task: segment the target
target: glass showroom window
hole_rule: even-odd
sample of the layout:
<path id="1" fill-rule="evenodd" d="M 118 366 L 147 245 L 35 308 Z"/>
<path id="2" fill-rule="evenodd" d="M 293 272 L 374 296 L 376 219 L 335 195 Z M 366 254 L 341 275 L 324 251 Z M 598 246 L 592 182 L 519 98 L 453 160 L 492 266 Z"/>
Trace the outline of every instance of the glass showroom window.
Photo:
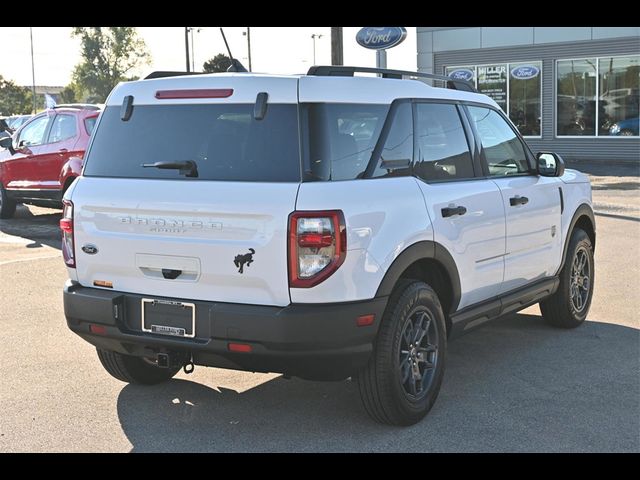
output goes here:
<path id="1" fill-rule="evenodd" d="M 519 130 L 523 136 L 541 136 L 541 71 L 542 67 L 541 62 L 525 62 L 527 63 L 509 64 L 509 117 Z"/>
<path id="2" fill-rule="evenodd" d="M 607 57 L 599 59 L 599 126 L 598 135 L 629 136 L 639 136 L 640 96 L 640 56 L 633 56 L 629 57 Z"/>
<path id="3" fill-rule="evenodd" d="M 541 78 L 542 64 L 538 61 L 533 62 L 447 67 L 445 71 L 446 75 L 451 77 L 470 81 L 479 91 L 493 99 L 510 118 L 524 136 L 541 136 Z"/>
<path id="4" fill-rule="evenodd" d="M 595 135 L 596 115 L 596 98 L 597 62 L 595 58 L 590 59 L 570 60 L 558 60 L 557 65 L 557 136 L 591 136 Z"/>

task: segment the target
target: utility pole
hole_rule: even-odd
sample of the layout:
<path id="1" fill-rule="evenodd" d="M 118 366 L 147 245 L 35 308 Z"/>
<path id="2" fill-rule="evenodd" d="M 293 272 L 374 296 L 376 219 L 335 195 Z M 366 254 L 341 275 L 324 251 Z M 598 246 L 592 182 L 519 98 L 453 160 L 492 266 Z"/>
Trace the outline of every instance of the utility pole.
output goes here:
<path id="1" fill-rule="evenodd" d="M 30 29 L 31 55 L 32 73 L 32 86 L 33 108 L 33 114 L 35 114 L 37 109 L 36 104 L 36 99 L 35 78 L 34 57 L 33 42 L 32 27 L 29 27 Z"/>
<path id="2" fill-rule="evenodd" d="M 248 60 L 249 72 L 252 72 L 251 51 L 250 29 L 250 28 L 251 27 L 245 27 L 248 29 L 245 31 L 243 31 L 243 36 L 246 36 L 247 38 Z"/>
<path id="3" fill-rule="evenodd" d="M 190 73 L 190 65 L 189 44 L 189 27 L 184 27 L 185 38 L 185 42 L 186 62 L 186 71 Z"/>
<path id="4" fill-rule="evenodd" d="M 331 61 L 332 65 L 343 65 L 343 27 L 331 27 Z"/>
<path id="5" fill-rule="evenodd" d="M 315 33 L 311 35 L 311 36 L 313 43 L 313 65 L 316 65 L 316 38 L 319 39 L 323 37 L 323 35 L 321 34 L 315 34 Z"/>

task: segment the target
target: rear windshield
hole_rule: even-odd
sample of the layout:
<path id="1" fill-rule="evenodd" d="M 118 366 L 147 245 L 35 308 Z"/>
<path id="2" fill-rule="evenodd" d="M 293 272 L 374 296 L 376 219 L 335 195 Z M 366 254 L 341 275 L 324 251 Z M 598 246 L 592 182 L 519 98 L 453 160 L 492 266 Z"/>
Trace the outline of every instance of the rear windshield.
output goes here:
<path id="1" fill-rule="evenodd" d="M 129 121 L 120 120 L 120 106 L 108 106 L 103 113 L 87 158 L 84 172 L 86 176 L 167 179 L 280 182 L 300 182 L 300 165 L 297 105 L 269 104 L 263 120 L 254 120 L 254 104 L 178 105 L 135 105 Z M 189 178 L 176 170 L 141 167 L 142 164 L 161 162 L 183 162 L 191 160 L 197 164 L 198 178 Z"/>

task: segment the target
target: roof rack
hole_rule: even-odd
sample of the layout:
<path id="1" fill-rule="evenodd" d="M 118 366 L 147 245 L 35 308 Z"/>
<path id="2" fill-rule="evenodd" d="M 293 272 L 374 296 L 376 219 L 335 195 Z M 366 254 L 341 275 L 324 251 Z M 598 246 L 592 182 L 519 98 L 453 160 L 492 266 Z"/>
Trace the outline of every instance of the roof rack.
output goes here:
<path id="1" fill-rule="evenodd" d="M 148 79 L 152 79 L 170 77 L 179 76 L 200 75 L 205 74 L 205 72 L 195 72 L 173 71 L 154 71 L 145 77 L 144 80 Z"/>
<path id="2" fill-rule="evenodd" d="M 54 109 L 59 108 L 73 108 L 91 110 L 99 110 L 102 108 L 99 106 L 94 104 L 72 103 L 70 104 L 57 104 L 54 108 L 53 106 Z"/>
<path id="3" fill-rule="evenodd" d="M 381 74 L 383 78 L 401 79 L 404 77 L 415 77 L 424 78 L 446 82 L 446 88 L 464 91 L 477 92 L 474 86 L 468 81 L 459 79 L 455 79 L 442 75 L 418 72 L 366 67 L 342 66 L 311 66 L 306 75 L 319 76 L 354 76 L 355 72 Z"/>

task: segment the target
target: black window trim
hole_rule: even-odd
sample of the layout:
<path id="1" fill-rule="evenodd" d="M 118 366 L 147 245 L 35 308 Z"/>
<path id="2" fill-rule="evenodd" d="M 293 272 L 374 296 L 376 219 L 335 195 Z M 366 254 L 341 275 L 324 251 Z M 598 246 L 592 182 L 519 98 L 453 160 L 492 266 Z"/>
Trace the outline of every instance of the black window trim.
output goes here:
<path id="1" fill-rule="evenodd" d="M 472 130 L 480 151 L 479 156 L 483 173 L 483 178 L 490 179 L 509 178 L 529 176 L 538 176 L 535 166 L 535 158 L 529 146 L 522 136 L 502 110 L 491 105 L 479 102 L 466 101 L 462 102 L 462 106 Z M 491 175 L 489 171 L 488 163 L 483 149 L 480 135 L 475 126 L 470 112 L 468 106 L 473 106 L 492 110 L 505 120 L 507 124 L 519 140 L 523 147 L 529 168 L 527 172 L 505 175 Z"/>

